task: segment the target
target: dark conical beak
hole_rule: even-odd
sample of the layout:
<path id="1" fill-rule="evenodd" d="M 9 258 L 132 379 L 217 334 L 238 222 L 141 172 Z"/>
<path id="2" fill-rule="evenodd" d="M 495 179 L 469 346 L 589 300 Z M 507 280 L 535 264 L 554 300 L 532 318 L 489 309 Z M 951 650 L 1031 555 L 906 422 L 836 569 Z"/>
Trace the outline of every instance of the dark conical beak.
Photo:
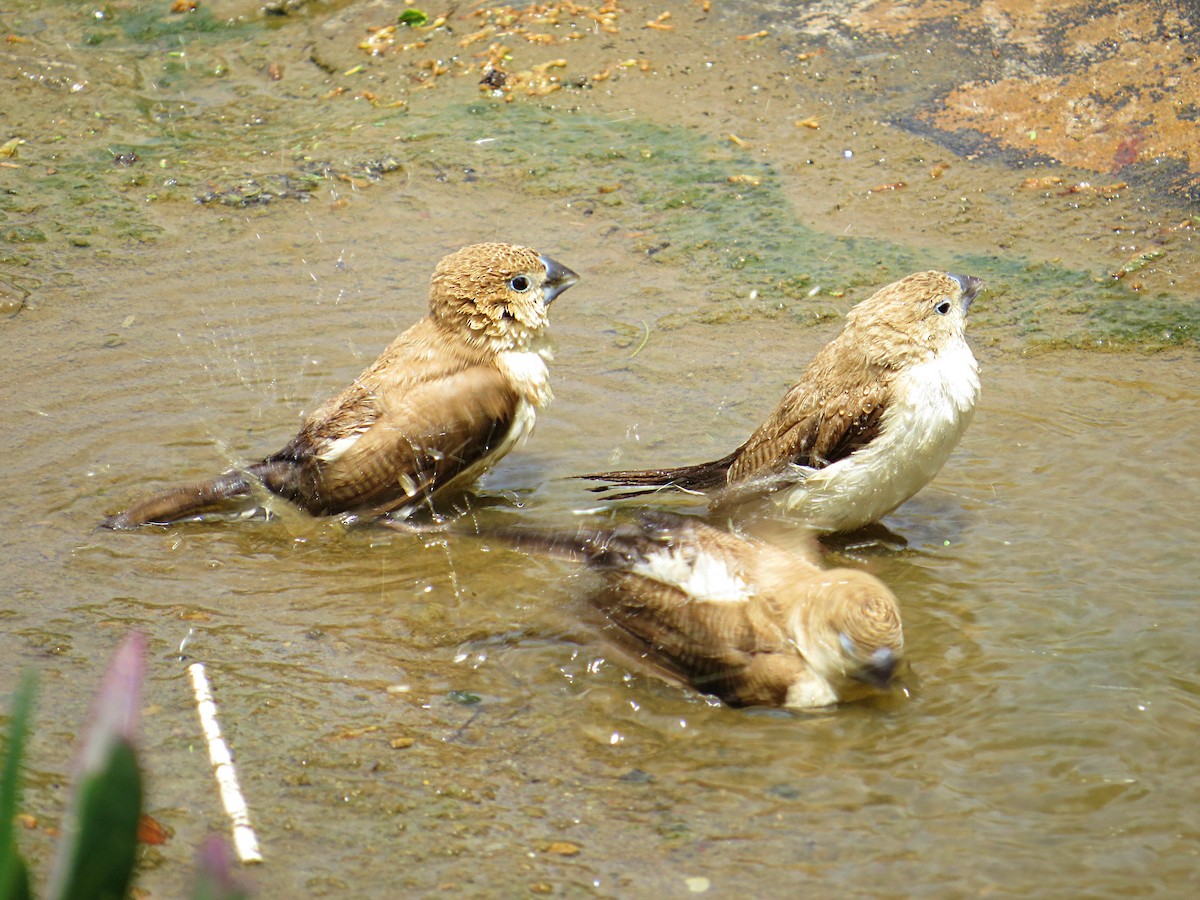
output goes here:
<path id="1" fill-rule="evenodd" d="M 949 274 L 949 277 L 955 280 L 960 286 L 962 290 L 962 307 L 964 313 L 968 310 L 972 302 L 976 297 L 983 286 L 982 280 L 976 277 L 968 275 Z"/>
<path id="2" fill-rule="evenodd" d="M 855 674 L 856 679 L 880 689 L 885 689 L 889 687 L 896 674 L 900 661 L 900 655 L 888 648 L 882 648 L 875 651 L 859 672 Z"/>
<path id="3" fill-rule="evenodd" d="M 543 297 L 544 303 L 547 307 L 558 295 L 572 286 L 579 280 L 579 276 L 572 270 L 545 255 L 538 256 L 546 270 L 546 280 L 543 290 Z"/>

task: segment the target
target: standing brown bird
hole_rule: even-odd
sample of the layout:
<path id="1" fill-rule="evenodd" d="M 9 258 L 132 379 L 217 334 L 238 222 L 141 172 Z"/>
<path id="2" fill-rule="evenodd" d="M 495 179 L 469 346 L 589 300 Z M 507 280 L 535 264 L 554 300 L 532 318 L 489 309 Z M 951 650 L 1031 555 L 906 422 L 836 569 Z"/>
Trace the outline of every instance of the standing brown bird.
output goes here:
<path id="1" fill-rule="evenodd" d="M 211 480 L 169 489 L 142 500 L 104 522 L 106 528 L 125 529 L 253 508 L 262 489 L 291 501 L 312 515 L 402 518 L 452 489 L 464 487 L 525 439 L 533 428 L 536 412 L 552 400 L 547 366 L 534 344 L 548 326 L 547 310 L 551 300 L 578 281 L 576 273 L 530 248 L 502 243 L 471 245 L 443 258 L 433 274 L 428 314 L 399 336 L 350 386 L 309 415 L 296 436 L 282 450 L 257 463 Z"/>
<path id="2" fill-rule="evenodd" d="M 674 468 L 596 473 L 579 477 L 612 483 L 592 490 L 604 493 L 616 485 L 643 489 L 609 495 L 616 500 L 667 488 L 711 494 L 715 508 L 728 508 L 769 495 L 788 514 L 826 531 L 850 531 L 880 519 L 916 493 L 937 474 L 970 422 L 980 391 L 977 363 L 965 339 L 965 315 L 983 283 L 975 277 L 923 271 L 889 285 L 850 310 L 843 330 L 818 353 L 797 384 L 789 389 L 775 410 L 744 444 L 720 460 Z"/>
<path id="3" fill-rule="evenodd" d="M 519 547 L 532 548 L 579 560 L 603 575 L 605 585 L 591 600 L 613 625 L 606 632 L 622 650 L 661 677 L 686 683 L 733 706 L 763 705 L 802 708 L 818 707 L 858 698 L 891 685 L 903 652 L 903 636 L 897 600 L 882 581 L 854 569 L 822 569 L 810 534 L 794 531 L 789 538 L 803 543 L 796 548 L 718 529 L 696 518 L 657 512 L 641 512 L 635 524 L 569 535 L 508 529 L 501 535 Z"/>

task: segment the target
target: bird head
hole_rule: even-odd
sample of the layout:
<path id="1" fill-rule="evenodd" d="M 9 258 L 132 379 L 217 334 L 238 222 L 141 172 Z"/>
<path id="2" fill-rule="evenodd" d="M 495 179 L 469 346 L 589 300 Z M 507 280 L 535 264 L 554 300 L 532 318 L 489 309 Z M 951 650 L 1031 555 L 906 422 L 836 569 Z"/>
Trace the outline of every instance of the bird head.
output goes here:
<path id="1" fill-rule="evenodd" d="M 804 588 L 811 598 L 809 603 L 794 613 L 790 625 L 791 637 L 809 665 L 833 686 L 841 700 L 864 692 L 864 685 L 881 690 L 890 686 L 902 660 L 904 643 L 898 603 L 893 593 L 878 579 L 868 573 L 849 569 L 832 569 L 816 573 Z"/>
<path id="2" fill-rule="evenodd" d="M 847 331 L 861 335 L 871 352 L 884 364 L 898 366 L 930 358 L 952 342 L 964 340 L 967 310 L 982 287 L 982 281 L 973 276 L 928 271 L 913 274 L 883 288 L 851 310 L 847 317 Z"/>
<path id="3" fill-rule="evenodd" d="M 548 324 L 547 309 L 555 297 L 578 281 L 577 273 L 528 247 L 502 243 L 480 243 L 463 248 L 443 258 L 439 263 L 432 278 L 430 309 L 435 319 L 465 335 L 470 342 L 487 346 L 497 352 L 528 349 L 530 342 L 544 331 Z"/>

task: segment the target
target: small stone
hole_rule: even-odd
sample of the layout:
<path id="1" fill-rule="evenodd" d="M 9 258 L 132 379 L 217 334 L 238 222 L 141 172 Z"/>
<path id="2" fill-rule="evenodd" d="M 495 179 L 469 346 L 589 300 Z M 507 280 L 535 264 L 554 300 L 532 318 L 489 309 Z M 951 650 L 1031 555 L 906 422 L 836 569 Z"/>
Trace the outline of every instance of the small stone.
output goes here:
<path id="1" fill-rule="evenodd" d="M 576 856 L 581 850 L 581 846 L 571 842 L 565 841 L 553 841 L 546 848 L 546 852 L 558 855 L 567 856 Z"/>
<path id="2" fill-rule="evenodd" d="M 685 883 L 688 889 L 692 893 L 706 893 L 712 884 L 708 878 L 700 876 L 701 877 L 693 877 L 685 878 Z"/>
<path id="3" fill-rule="evenodd" d="M 399 737 L 391 740 L 389 744 L 392 749 L 407 749 L 415 744 L 415 738 L 409 737 Z"/>

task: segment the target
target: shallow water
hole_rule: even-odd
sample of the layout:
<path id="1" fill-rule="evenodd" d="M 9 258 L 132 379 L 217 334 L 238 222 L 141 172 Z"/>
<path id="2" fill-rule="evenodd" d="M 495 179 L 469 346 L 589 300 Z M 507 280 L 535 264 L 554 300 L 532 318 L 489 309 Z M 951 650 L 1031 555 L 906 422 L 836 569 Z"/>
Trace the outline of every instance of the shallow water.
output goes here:
<path id="1" fill-rule="evenodd" d="M 372 10 L 352 4 L 186 53 L 224 59 L 224 77 L 165 69 L 161 39 L 74 55 L 94 86 L 77 94 L 21 85 L 23 147 L 11 170 L 6 225 L 39 219 L 46 241 L 12 241 L 2 278 L 30 293 L 3 323 L 11 428 L 1 518 L 0 686 L 32 666 L 42 677 L 23 806 L 41 825 L 18 838 L 44 873 L 86 704 L 119 636 L 136 627 L 151 641 L 141 748 L 150 779 L 148 812 L 175 831 L 167 845 L 145 848 L 139 883 L 152 896 L 183 896 L 194 850 L 207 832 L 226 830 L 177 648 L 206 663 L 267 862 L 250 874 L 264 896 L 381 896 L 441 889 L 465 894 L 760 895 L 803 889 L 820 894 L 1177 895 L 1196 879 L 1200 681 L 1195 672 L 1200 365 L 1194 350 L 1195 254 L 1185 201 L 1152 180 L 1112 197 L 1026 188 L 1011 158 L 968 158 L 861 111 L 854 98 L 865 64 L 833 43 L 819 55 L 823 78 L 796 58 L 804 33 L 742 41 L 759 19 L 676 14 L 673 33 L 638 27 L 660 11 L 633 3 L 621 33 L 554 53 L 655 60 L 592 89 L 490 104 L 468 76 L 447 76 L 400 111 L 319 100 L 340 77 L 303 64 L 310 35 L 345 73 Z M 615 665 L 576 614 L 591 582 L 573 567 L 459 535 L 409 536 L 316 523 L 301 517 L 111 534 L 92 526 L 144 490 L 214 473 L 282 446 L 303 412 L 340 388 L 423 311 L 428 272 L 445 251 L 488 238 L 520 240 L 554 256 L 584 276 L 553 308 L 555 401 L 528 444 L 484 480 L 479 522 L 575 527 L 594 500 L 566 476 L 609 466 L 699 461 L 730 450 L 757 424 L 855 301 L 914 268 L 964 269 L 988 281 L 969 328 L 983 370 L 984 398 L 963 443 L 934 483 L 886 520 L 893 545 L 834 542 L 831 552 L 884 578 L 901 600 L 912 672 L 903 693 L 812 715 L 730 710 Z M 313 183 L 310 202 L 195 206 L 190 198 L 266 172 L 299 171 L 293 147 L 340 165 L 397 154 L 402 167 L 377 179 L 332 172 Z M 93 103 L 144 159 L 128 171 L 90 154 L 115 135 L 48 141 L 56 104 Z M 1150 233 L 1163 253 L 1125 279 L 1110 278 Z M 273 108 L 257 135 L 228 139 L 229 126 Z M 389 57 L 368 72 L 380 92 L 402 81 Z M 52 54 L 54 27 L 9 52 Z M 793 125 L 816 105 L 832 111 L 817 130 Z M 878 70 L 885 82 L 908 50 L 897 45 Z M 259 67 L 283 58 L 285 78 L 272 86 Z M 1074 184 L 1087 173 L 1038 163 Z M 161 166 L 146 148 L 172 139 Z M 64 32 L 81 25 L 50 11 Z"/>

